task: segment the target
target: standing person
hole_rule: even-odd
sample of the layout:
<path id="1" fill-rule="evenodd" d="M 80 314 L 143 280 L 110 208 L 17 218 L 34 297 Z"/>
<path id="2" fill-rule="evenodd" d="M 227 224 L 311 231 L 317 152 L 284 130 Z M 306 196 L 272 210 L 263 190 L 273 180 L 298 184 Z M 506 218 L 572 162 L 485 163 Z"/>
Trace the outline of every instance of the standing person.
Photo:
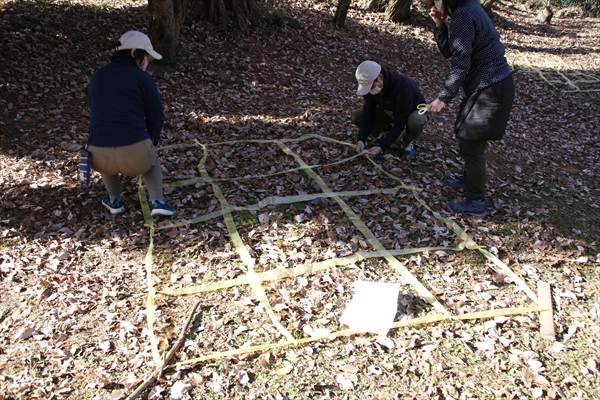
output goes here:
<path id="1" fill-rule="evenodd" d="M 428 112 L 439 112 L 455 97 L 462 85 L 465 94 L 456 119 L 454 130 L 459 142 L 459 153 L 464 159 L 464 174 L 461 179 L 445 181 L 446 185 L 454 189 L 463 189 L 466 197 L 463 201 L 447 202 L 449 208 L 459 213 L 483 216 L 488 215 L 485 203 L 486 169 L 485 148 L 488 140 L 499 140 L 504 136 L 509 116 L 514 100 L 514 85 L 511 70 L 504 56 L 505 50 L 498 33 L 493 24 L 477 0 L 436 0 L 430 11 L 430 15 L 435 23 L 434 36 L 441 54 L 446 58 L 450 58 L 450 70 L 437 99 L 428 105 Z M 449 24 L 445 23 L 446 17 L 450 17 Z"/>
<path id="2" fill-rule="evenodd" d="M 88 101 L 90 109 L 90 119 L 88 149 L 91 154 L 91 167 L 100 173 L 108 193 L 102 198 L 102 203 L 113 215 L 124 211 L 119 181 L 119 174 L 130 176 L 142 175 L 150 197 L 153 216 L 172 216 L 175 211 L 173 206 L 165 202 L 163 195 L 161 166 L 156 147 L 159 141 L 163 125 L 163 109 L 159 93 L 153 78 L 145 71 L 149 60 L 163 58 L 160 54 L 153 50 L 150 40 L 145 34 L 137 31 L 129 31 L 122 35 L 109 64 L 101 68 L 92 76 L 89 86 Z"/>
<path id="3" fill-rule="evenodd" d="M 356 151 L 361 154 L 365 149 L 365 143 L 370 135 L 375 138 L 372 142 L 376 145 L 365 151 L 367 155 L 374 156 L 386 153 L 392 144 L 401 138 L 402 156 L 413 159 L 415 153 L 413 140 L 419 137 L 428 119 L 428 114 L 418 112 L 418 105 L 425 107 L 426 103 L 424 97 L 413 80 L 406 76 L 385 70 L 377 62 L 368 60 L 360 64 L 355 73 L 358 84 L 357 95 L 363 96 L 364 105 L 352 113 L 351 120 L 359 129 Z M 378 137 L 383 130 L 392 124 L 394 124 L 384 136 Z"/>

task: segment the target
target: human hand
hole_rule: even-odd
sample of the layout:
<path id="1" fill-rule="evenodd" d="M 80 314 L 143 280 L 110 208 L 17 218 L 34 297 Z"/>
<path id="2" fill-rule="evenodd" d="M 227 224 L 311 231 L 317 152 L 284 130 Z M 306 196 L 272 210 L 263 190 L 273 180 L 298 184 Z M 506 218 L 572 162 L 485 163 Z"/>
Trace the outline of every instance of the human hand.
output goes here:
<path id="1" fill-rule="evenodd" d="M 364 142 L 362 141 L 358 141 L 356 147 L 356 152 L 359 154 L 363 152 L 365 147 Z"/>
<path id="2" fill-rule="evenodd" d="M 375 146 L 366 151 L 366 154 L 372 157 L 374 157 L 378 155 L 382 152 L 382 150 L 379 146 Z"/>
<path id="3" fill-rule="evenodd" d="M 446 105 L 446 103 L 442 101 L 439 98 L 435 100 L 428 105 L 427 109 L 429 112 L 433 112 L 437 113 L 441 111 Z"/>
<path id="4" fill-rule="evenodd" d="M 439 10 L 434 6 L 432 6 L 429 14 L 432 19 L 438 27 L 442 25 L 443 25 L 444 21 L 443 15 L 441 11 Z"/>

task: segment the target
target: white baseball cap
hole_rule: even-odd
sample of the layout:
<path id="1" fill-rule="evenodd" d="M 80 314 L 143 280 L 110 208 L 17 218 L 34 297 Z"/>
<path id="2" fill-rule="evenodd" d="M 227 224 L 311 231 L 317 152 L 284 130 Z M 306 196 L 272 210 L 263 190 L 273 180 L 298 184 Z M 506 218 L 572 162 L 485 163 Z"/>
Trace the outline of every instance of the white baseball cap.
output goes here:
<path id="1" fill-rule="evenodd" d="M 123 34 L 119 40 L 121 45 L 116 48 L 118 50 L 136 49 L 140 49 L 144 50 L 148 53 L 151 58 L 159 60 L 163 57 L 153 49 L 152 45 L 148 36 L 138 31 L 131 30 Z"/>
<path id="2" fill-rule="evenodd" d="M 361 63 L 358 67 L 355 74 L 358 85 L 357 92 L 356 90 L 357 95 L 364 96 L 371 90 L 373 83 L 377 78 L 380 73 L 382 68 L 378 63 L 373 61 L 368 60 Z"/>

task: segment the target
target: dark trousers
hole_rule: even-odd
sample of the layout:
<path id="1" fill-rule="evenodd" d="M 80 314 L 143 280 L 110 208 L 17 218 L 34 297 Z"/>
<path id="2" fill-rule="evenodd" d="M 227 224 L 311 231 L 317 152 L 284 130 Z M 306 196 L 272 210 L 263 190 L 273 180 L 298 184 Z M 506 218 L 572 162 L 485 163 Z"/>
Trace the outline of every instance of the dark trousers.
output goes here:
<path id="1" fill-rule="evenodd" d="M 384 129 L 389 125 L 394 123 L 394 117 L 392 112 L 377 106 L 375 114 L 375 119 L 371 131 L 369 135 L 374 138 L 377 138 Z M 363 107 L 355 109 L 351 115 L 351 122 L 360 128 L 362 122 L 363 116 Z"/>
<path id="2" fill-rule="evenodd" d="M 485 200 L 486 170 L 485 148 L 488 140 L 499 140 L 504 136 L 509 116 L 514 100 L 514 84 L 512 74 L 501 81 L 467 96 L 461 104 L 455 125 L 456 136 L 459 140 L 459 153 L 465 161 L 464 170 L 465 195 L 468 199 Z"/>
<path id="3" fill-rule="evenodd" d="M 469 199 L 480 200 L 485 200 L 486 172 L 486 168 L 485 149 L 487 144 L 487 140 L 477 141 L 468 141 L 459 139 L 459 154 L 464 158 L 464 171 L 465 197 Z"/>
<path id="4" fill-rule="evenodd" d="M 403 138 L 401 144 L 403 148 L 407 147 L 411 142 L 420 136 L 425 126 L 429 119 L 429 115 L 425 114 L 421 114 L 416 110 L 409 115 L 406 126 L 398 139 Z M 370 137 L 377 138 L 384 129 L 395 121 L 393 113 L 378 106 L 377 105 L 376 110 L 375 120 L 370 133 Z M 351 121 L 360 128 L 363 117 L 363 108 L 361 107 L 354 111 L 351 116 Z"/>

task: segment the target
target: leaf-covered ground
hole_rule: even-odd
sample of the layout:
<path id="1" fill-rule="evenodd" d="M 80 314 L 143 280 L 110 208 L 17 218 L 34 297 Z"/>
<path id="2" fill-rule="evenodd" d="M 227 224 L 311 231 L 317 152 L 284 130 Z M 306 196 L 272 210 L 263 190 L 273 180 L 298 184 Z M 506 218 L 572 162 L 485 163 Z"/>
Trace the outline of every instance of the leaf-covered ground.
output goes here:
<path id="1" fill-rule="evenodd" d="M 355 94 L 354 68 L 364 59 L 373 59 L 416 80 L 428 100 L 434 100 L 448 66 L 437 51 L 426 12 L 418 4 L 410 24 L 394 24 L 356 4 L 350 11 L 346 29 L 337 31 L 330 24 L 336 2 L 276 0 L 265 5 L 270 16 L 245 37 L 230 36 L 205 23 L 189 24 L 183 28 L 177 67 L 149 66 L 162 95 L 166 120 L 161 152 L 167 196 L 179 209 L 174 219 L 154 221 L 154 231 L 146 225 L 136 177 L 123 179 L 127 212 L 113 218 L 99 203 L 104 189 L 97 173 L 90 188 L 79 188 L 77 147 L 85 142 L 88 119 L 86 92 L 90 75 L 109 60 L 112 43 L 127 29 L 146 30 L 148 9 L 141 2 L 45 1 L 3 1 L 0 7 L 0 184 L 0 399 L 121 399 L 132 393 L 155 369 L 154 357 L 166 353 L 178 338 L 192 304 L 201 301 L 183 345 L 147 398 L 349 399 L 434 398 L 600 398 L 600 381 L 600 248 L 600 170 L 600 19 L 555 18 L 551 26 L 537 25 L 533 9 L 507 2 L 499 3 L 494 17 L 514 73 L 517 95 L 506 138 L 488 145 L 488 218 L 461 218 L 447 211 L 445 201 L 460 195 L 442 186 L 442 180 L 458 176 L 462 166 L 451 130 L 458 100 L 431 121 L 416 144 L 417 158 L 407 161 L 395 154 L 390 160 L 354 157 L 355 129 L 348 120 L 352 110 L 362 104 Z M 309 341 L 347 328 L 339 322 L 358 280 L 400 283 L 397 324 L 440 314 L 411 283 L 411 275 L 454 316 L 489 310 L 537 306 L 526 293 L 545 281 L 552 285 L 557 341 L 546 341 L 540 337 L 538 312 L 469 320 L 458 319 L 392 329 L 386 337 L 364 334 Z M 462 231 L 515 274 L 509 274 L 478 250 L 461 250 Z M 226 288 L 188 295 L 167 295 L 159 291 L 210 287 L 225 282 Z M 286 341 L 284 333 L 303 343 L 244 353 L 243 348 Z M 254 276 L 263 279 L 262 290 L 229 281 Z M 240 348 L 236 355 L 197 361 L 193 359 Z M 364 255 L 381 248 L 395 254 L 394 260 Z M 146 306 L 155 289 L 155 308 Z M 258 275 L 247 275 L 249 263 Z M 149 331 L 148 315 L 156 319 Z"/>

